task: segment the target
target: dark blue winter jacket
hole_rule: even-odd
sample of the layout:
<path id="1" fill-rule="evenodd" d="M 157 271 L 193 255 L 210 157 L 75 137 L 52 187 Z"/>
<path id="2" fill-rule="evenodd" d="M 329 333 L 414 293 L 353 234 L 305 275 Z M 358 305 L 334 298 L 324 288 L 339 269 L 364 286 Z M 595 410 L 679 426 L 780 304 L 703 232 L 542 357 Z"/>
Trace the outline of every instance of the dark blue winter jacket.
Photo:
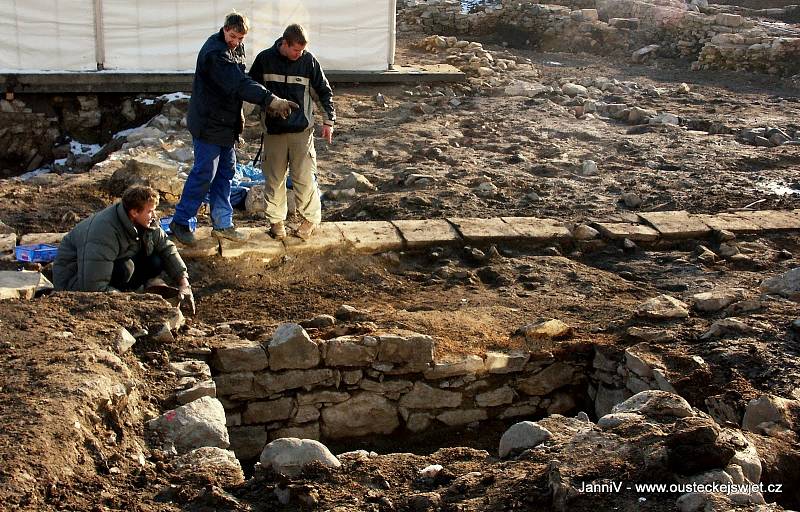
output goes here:
<path id="1" fill-rule="evenodd" d="M 230 49 L 225 41 L 223 30 L 208 38 L 198 54 L 187 121 L 189 130 L 193 137 L 207 143 L 230 147 L 233 146 L 241 132 L 242 106 L 243 101 L 263 106 L 268 105 L 273 99 L 273 94 L 262 85 L 255 82 L 245 72 L 245 53 L 243 43 L 234 49 Z"/>

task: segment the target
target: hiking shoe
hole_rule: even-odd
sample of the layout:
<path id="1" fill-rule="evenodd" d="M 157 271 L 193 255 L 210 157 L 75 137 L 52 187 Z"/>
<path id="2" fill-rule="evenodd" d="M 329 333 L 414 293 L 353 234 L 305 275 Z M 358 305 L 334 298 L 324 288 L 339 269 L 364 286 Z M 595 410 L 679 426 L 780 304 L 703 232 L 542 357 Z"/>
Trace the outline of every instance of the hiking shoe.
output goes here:
<path id="1" fill-rule="evenodd" d="M 287 235 L 285 225 L 283 221 L 279 221 L 271 224 L 269 232 L 272 237 L 277 240 L 284 239 Z"/>
<path id="2" fill-rule="evenodd" d="M 303 221 L 296 231 L 296 235 L 300 238 L 304 240 L 308 240 L 311 236 L 317 225 L 309 221 L 304 219 Z"/>
<path id="3" fill-rule="evenodd" d="M 233 226 L 229 226 L 231 227 L 220 229 L 216 228 L 212 229 L 212 235 L 219 239 L 225 239 L 236 242 L 243 242 L 248 240 L 249 236 L 243 232 L 237 229 Z"/>
<path id="4" fill-rule="evenodd" d="M 189 246 L 193 245 L 197 242 L 194 233 L 190 229 L 188 225 L 178 224 L 174 220 L 168 225 L 171 231 L 171 235 L 178 241 L 183 244 Z"/>

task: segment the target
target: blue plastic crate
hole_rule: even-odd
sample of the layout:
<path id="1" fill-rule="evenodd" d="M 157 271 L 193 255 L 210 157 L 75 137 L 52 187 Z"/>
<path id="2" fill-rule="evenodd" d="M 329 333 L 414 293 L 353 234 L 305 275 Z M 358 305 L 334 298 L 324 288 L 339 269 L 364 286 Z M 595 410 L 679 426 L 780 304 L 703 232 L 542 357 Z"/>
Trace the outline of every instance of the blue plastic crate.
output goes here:
<path id="1" fill-rule="evenodd" d="M 167 235 L 171 234 L 171 230 L 168 225 L 171 223 L 173 218 L 172 216 L 167 216 L 169 217 L 164 217 L 160 219 L 160 226 Z M 191 232 L 195 232 L 197 225 L 197 219 L 194 217 L 190 218 L 188 224 Z"/>
<path id="2" fill-rule="evenodd" d="M 55 259 L 58 251 L 58 247 L 50 244 L 34 244 L 32 245 L 20 245 L 15 248 L 15 256 L 17 261 L 26 262 L 50 262 Z"/>

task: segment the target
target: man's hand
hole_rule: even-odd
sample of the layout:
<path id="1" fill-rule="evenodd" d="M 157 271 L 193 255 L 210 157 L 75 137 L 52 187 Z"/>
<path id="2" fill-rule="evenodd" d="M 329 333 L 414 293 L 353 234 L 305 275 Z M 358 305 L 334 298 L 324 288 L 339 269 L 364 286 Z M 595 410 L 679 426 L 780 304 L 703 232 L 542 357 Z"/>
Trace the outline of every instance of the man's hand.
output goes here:
<path id="1" fill-rule="evenodd" d="M 196 311 L 195 302 L 192 290 L 189 284 L 188 279 L 184 278 L 179 282 L 179 293 L 181 304 L 187 304 L 191 313 L 191 315 L 195 315 Z"/>
<path id="2" fill-rule="evenodd" d="M 293 109 L 298 109 L 299 105 L 295 102 L 275 96 L 267 108 L 267 115 L 274 117 L 279 117 L 286 119 L 290 114 Z"/>
<path id="3" fill-rule="evenodd" d="M 328 142 L 328 144 L 332 144 L 333 129 L 333 125 L 323 124 L 322 131 L 322 138 Z"/>

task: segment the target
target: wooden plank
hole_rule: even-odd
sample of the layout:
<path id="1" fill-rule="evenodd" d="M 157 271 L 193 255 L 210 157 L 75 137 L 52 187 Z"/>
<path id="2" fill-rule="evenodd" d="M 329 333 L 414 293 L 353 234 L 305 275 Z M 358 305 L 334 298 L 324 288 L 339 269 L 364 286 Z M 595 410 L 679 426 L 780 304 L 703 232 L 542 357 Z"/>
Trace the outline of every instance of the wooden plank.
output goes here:
<path id="1" fill-rule="evenodd" d="M 628 239 L 632 241 L 645 242 L 657 241 L 660 237 L 660 233 L 652 227 L 646 225 L 633 223 L 604 223 L 596 222 L 591 225 L 600 232 L 603 237 L 613 240 L 619 240 Z"/>
<path id="2" fill-rule="evenodd" d="M 638 213 L 639 217 L 656 229 L 664 238 L 679 239 L 701 238 L 710 234 L 711 229 L 697 217 L 685 211 L 667 211 L 663 212 L 656 212 Z"/>
<path id="3" fill-rule="evenodd" d="M 406 247 L 411 248 L 416 248 L 430 246 L 440 244 L 451 244 L 462 240 L 458 233 L 450 223 L 443 219 L 431 219 L 429 220 L 396 220 L 391 222 L 399 231 L 406 243 Z"/>

